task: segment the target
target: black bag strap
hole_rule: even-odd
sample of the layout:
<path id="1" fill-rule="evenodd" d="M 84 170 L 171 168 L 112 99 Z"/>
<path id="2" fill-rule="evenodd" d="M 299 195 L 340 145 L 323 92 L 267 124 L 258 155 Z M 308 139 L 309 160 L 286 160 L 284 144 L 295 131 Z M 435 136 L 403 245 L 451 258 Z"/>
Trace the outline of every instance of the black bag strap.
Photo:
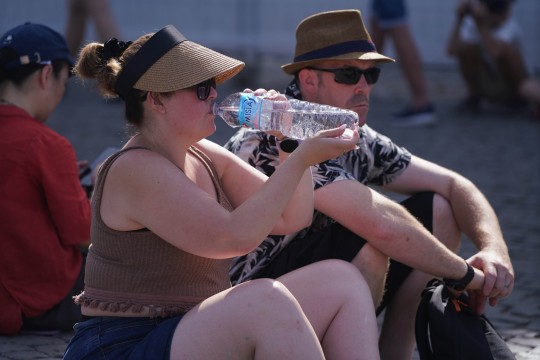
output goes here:
<path id="1" fill-rule="evenodd" d="M 503 339 L 485 315 L 475 315 L 468 306 L 468 300 L 465 293 L 455 300 L 448 291 L 443 282 L 437 279 L 432 279 L 426 286 L 421 295 L 421 301 L 416 313 L 415 332 L 418 353 L 421 360 L 454 359 L 466 359 L 515 360 L 515 357 Z"/>
<path id="2" fill-rule="evenodd" d="M 415 327 L 415 334 L 418 354 L 421 360 L 434 360 L 435 358 L 430 344 L 429 337 L 428 312 L 429 304 L 435 288 L 441 282 L 437 279 L 433 279 L 427 284 L 426 288 L 422 291 L 421 301 L 416 314 Z"/>

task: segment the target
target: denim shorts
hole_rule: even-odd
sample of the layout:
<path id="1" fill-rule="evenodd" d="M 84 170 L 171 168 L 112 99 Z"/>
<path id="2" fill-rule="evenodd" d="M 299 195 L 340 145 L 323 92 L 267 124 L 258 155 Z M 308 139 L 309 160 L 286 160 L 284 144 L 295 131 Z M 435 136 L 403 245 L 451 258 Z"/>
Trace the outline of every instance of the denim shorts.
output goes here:
<path id="1" fill-rule="evenodd" d="M 168 318 L 160 318 L 116 317 L 93 317 L 88 320 L 78 323 L 74 326 L 75 334 L 66 348 L 63 359 L 71 360 L 96 359 L 104 360 L 109 359 L 119 360 L 126 359 L 132 360 L 139 359 L 170 359 L 170 353 L 172 337 L 182 315 Z"/>
<path id="2" fill-rule="evenodd" d="M 377 19 L 380 27 L 384 29 L 393 27 L 399 25 L 406 24 L 408 16 L 405 0 L 372 0 L 372 16 Z"/>

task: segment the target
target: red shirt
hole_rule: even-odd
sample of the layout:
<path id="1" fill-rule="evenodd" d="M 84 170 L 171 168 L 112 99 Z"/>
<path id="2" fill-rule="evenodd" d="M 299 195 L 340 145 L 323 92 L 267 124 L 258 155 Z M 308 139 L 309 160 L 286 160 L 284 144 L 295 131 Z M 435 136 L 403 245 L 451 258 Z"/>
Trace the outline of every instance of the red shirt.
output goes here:
<path id="1" fill-rule="evenodd" d="M 90 206 L 79 180 L 75 152 L 68 140 L 33 118 L 26 111 L 14 106 L 0 106 L 0 332 L 11 332 L 21 326 L 21 316 L 34 317 L 42 314 L 61 301 L 70 291 L 81 269 L 82 259 L 78 245 L 90 238 Z"/>

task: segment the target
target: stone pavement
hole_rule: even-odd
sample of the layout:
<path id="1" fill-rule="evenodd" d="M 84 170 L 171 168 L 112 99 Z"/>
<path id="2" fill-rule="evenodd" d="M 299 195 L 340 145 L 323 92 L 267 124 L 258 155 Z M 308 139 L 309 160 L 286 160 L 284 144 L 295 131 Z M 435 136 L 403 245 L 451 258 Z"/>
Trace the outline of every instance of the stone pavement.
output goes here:
<path id="1" fill-rule="evenodd" d="M 452 110 L 465 92 L 455 69 L 446 67 L 431 67 L 426 69 L 431 91 L 436 102 L 439 125 L 428 128 L 395 128 L 389 124 L 388 115 L 401 109 L 407 98 L 407 93 L 397 66 L 384 68 L 382 78 L 373 93 L 369 122 L 371 126 L 392 138 L 397 143 L 407 148 L 415 154 L 459 172 L 471 179 L 486 195 L 498 214 L 513 261 L 516 275 L 516 284 L 512 295 L 493 308 L 488 308 L 487 315 L 507 341 L 518 360 L 540 359 L 540 284 L 537 278 L 540 273 L 540 266 L 537 259 L 540 254 L 540 120 L 523 113 L 517 115 L 488 113 L 477 116 L 459 115 Z M 118 102 L 107 102 L 99 98 L 91 82 L 82 87 L 74 78 L 70 83 L 65 99 L 47 124 L 72 141 L 80 159 L 92 160 L 107 146 L 118 146 L 126 138 L 122 105 Z M 13 337 L 0 337 L 0 360 L 15 359 L 59 359 L 72 333 L 62 333 L 55 336 L 20 335 Z M 240 79 L 220 87 L 220 97 L 248 86 L 282 89 L 288 79 L 279 70 L 278 64 L 287 63 L 288 59 L 261 59 L 259 69 L 246 68 Z M 210 138 L 221 144 L 234 132 L 217 118 L 218 131 Z M 473 251 L 469 241 L 464 238 L 462 256 L 470 256 Z"/>

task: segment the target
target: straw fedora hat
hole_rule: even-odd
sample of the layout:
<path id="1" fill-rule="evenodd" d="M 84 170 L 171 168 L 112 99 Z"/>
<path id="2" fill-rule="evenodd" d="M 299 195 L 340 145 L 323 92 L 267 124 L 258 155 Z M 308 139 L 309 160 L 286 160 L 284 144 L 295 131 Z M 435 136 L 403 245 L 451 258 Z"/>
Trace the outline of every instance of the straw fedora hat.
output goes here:
<path id="1" fill-rule="evenodd" d="M 296 44 L 294 62 L 281 66 L 287 74 L 293 74 L 301 69 L 323 60 L 345 60 L 349 59 L 372 60 L 379 62 L 394 62 L 395 60 L 378 53 L 365 27 L 359 10 L 354 9 L 350 10 L 339 10 L 319 13 L 306 18 L 299 24 L 296 30 Z"/>
<path id="2" fill-rule="evenodd" d="M 168 25 L 153 35 L 126 64 L 117 79 L 116 88 L 118 94 L 125 97 L 131 88 L 147 91 L 162 92 L 168 92 L 190 87 L 209 79 L 214 78 L 217 84 L 233 77 L 244 68 L 244 63 L 198 44 L 188 40 L 172 25 Z"/>

